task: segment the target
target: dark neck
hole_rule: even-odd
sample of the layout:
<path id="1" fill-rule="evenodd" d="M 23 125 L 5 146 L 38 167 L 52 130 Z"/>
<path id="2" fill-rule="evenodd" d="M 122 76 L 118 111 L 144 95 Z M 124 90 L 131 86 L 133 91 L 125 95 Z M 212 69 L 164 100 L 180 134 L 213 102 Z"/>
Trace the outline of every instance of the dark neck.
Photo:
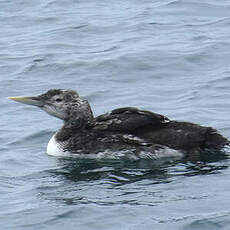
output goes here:
<path id="1" fill-rule="evenodd" d="M 62 128 L 60 129 L 56 135 L 57 142 L 58 141 L 65 141 L 69 139 L 71 137 L 78 133 L 83 133 L 84 131 L 85 130 L 89 128 L 93 122 L 94 119 L 92 111 L 87 101 L 84 101 L 84 105 L 82 102 L 82 108 L 78 110 L 70 110 L 69 113 L 69 118 L 65 120 L 64 119 L 64 124 Z"/>
<path id="2" fill-rule="evenodd" d="M 56 137 L 57 141 L 66 141 L 70 138 L 77 134 L 78 133 L 82 133 L 87 129 L 89 128 L 91 123 L 85 122 L 87 121 L 79 120 L 72 121 L 64 122 L 64 123 L 63 127 L 57 132 Z"/>

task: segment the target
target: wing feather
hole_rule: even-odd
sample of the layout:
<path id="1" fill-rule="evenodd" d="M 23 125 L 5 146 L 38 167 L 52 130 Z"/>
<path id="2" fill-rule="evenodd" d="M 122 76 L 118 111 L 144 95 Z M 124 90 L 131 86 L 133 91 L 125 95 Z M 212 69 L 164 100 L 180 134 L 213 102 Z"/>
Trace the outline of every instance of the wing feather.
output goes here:
<path id="1" fill-rule="evenodd" d="M 122 131 L 133 131 L 139 128 L 146 126 L 151 126 L 157 128 L 158 128 L 162 125 L 169 122 L 168 118 L 162 115 L 155 113 L 143 110 L 140 110 L 136 108 L 132 107 L 125 107 L 123 108 L 115 109 L 108 113 L 99 116 L 95 119 L 95 123 L 94 128 L 97 129 L 101 130 Z"/>

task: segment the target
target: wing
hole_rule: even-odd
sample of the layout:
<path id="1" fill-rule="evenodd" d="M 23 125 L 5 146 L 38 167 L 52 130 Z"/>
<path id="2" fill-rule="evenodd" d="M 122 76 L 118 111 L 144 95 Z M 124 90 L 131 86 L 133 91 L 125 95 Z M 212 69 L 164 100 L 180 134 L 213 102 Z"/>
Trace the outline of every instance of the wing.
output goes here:
<path id="1" fill-rule="evenodd" d="M 218 133 L 215 129 L 188 122 L 173 121 L 162 115 L 130 107 L 116 109 L 103 115 L 96 117 L 91 127 L 95 131 L 100 131 L 95 133 L 98 135 L 106 135 L 111 132 L 113 134 L 108 138 L 118 137 L 127 143 L 132 143 L 142 145 L 160 144 L 175 149 L 189 150 L 210 148 L 223 146 L 229 143 L 228 140 Z"/>
<path id="2" fill-rule="evenodd" d="M 134 131 L 142 127 L 144 127 L 151 126 L 154 130 L 154 128 L 158 129 L 160 127 L 164 124 L 169 122 L 168 118 L 164 116 L 159 114 L 137 109 L 138 108 L 130 107 L 125 107 L 123 108 L 115 109 L 108 113 L 99 116 L 95 118 L 94 129 L 101 130 L 114 131 L 129 132 Z"/>

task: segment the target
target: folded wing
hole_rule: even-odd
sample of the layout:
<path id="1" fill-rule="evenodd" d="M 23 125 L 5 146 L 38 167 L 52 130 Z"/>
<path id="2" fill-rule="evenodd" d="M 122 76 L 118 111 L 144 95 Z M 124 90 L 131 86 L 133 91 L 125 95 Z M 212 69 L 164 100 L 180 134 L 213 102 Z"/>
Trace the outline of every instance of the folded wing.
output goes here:
<path id="1" fill-rule="evenodd" d="M 168 118 L 164 116 L 159 114 L 137 109 L 138 108 L 130 107 L 125 107 L 123 108 L 115 109 L 108 113 L 98 116 L 95 120 L 95 126 L 94 128 L 99 130 L 116 131 L 132 133 L 133 131 L 135 134 L 135 130 L 145 127 L 151 126 L 152 129 L 158 129 L 165 124 L 169 122 Z"/>

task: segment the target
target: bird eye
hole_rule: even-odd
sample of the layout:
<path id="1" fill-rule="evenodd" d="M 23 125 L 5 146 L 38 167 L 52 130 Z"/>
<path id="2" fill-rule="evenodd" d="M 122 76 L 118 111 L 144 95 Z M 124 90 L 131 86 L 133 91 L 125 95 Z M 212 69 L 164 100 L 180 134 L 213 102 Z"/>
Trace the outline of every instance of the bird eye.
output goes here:
<path id="1" fill-rule="evenodd" d="M 63 100 L 59 98 L 58 99 L 57 97 L 56 102 L 61 102 Z"/>

